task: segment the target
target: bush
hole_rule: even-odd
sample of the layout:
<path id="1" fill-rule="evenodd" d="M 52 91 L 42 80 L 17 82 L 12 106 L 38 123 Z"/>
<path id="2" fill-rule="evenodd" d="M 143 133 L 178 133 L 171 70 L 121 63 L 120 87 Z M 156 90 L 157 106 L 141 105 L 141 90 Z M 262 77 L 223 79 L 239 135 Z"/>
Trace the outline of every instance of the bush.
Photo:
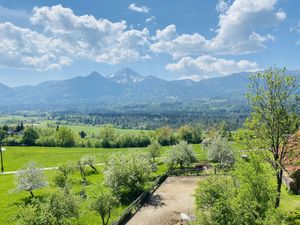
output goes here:
<path id="1" fill-rule="evenodd" d="M 55 138 L 56 136 L 56 144 L 57 142 L 58 146 L 65 147 L 74 147 L 76 143 L 75 142 L 75 137 L 73 131 L 65 127 L 60 127 L 57 132 Z"/>
<path id="2" fill-rule="evenodd" d="M 24 132 L 23 136 L 22 141 L 25 145 L 31 146 L 36 144 L 36 140 L 40 137 L 39 136 L 37 129 L 33 127 L 27 127 Z"/>

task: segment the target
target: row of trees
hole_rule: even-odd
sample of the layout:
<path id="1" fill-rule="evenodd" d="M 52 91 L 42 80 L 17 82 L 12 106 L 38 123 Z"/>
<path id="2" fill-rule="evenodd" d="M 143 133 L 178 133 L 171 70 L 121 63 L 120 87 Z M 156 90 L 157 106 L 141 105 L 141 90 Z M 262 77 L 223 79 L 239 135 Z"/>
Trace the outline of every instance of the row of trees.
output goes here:
<path id="1" fill-rule="evenodd" d="M 180 140 L 184 140 L 190 143 L 201 143 L 203 132 L 200 126 L 196 125 L 190 126 L 186 125 L 181 127 L 177 130 L 173 130 L 168 127 L 163 127 L 158 129 L 154 132 L 146 132 L 142 131 L 138 132 L 132 132 L 122 133 L 118 132 L 113 126 L 107 125 L 99 129 L 99 134 L 92 134 L 88 135 L 85 131 L 81 131 L 77 134 L 67 127 L 57 127 L 56 129 L 44 128 L 38 128 L 31 126 L 27 126 L 22 134 L 6 135 L 2 141 L 5 145 L 22 145 L 33 146 L 35 145 L 53 147 L 57 146 L 62 147 L 102 147 L 106 148 L 117 147 L 147 147 L 150 143 L 152 139 L 156 139 L 161 145 L 173 145 L 179 143 Z M 3 130 L 4 133 L 7 132 Z"/>

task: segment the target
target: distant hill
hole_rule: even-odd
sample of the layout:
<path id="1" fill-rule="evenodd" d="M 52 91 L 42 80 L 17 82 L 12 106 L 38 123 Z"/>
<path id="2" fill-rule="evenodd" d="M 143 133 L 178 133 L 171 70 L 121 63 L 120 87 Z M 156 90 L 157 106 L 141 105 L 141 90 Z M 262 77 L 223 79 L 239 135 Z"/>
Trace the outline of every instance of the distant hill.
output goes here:
<path id="1" fill-rule="evenodd" d="M 221 99 L 239 101 L 244 101 L 248 86 L 249 74 L 245 72 L 233 74 L 229 76 L 208 79 L 197 82 L 190 80 L 178 80 L 168 81 L 152 76 L 143 76 L 128 67 L 123 69 L 106 77 L 96 72 L 92 72 L 89 76 L 77 77 L 71 79 L 59 81 L 48 81 L 32 86 L 24 86 L 13 88 L 0 84 L 0 94 L 1 100 L 0 105 L 13 106 L 20 106 L 25 105 L 37 108 L 42 105 L 47 105 L 48 107 L 60 105 L 62 108 L 66 105 L 79 104 L 83 105 L 85 104 L 90 106 L 97 103 L 104 103 L 110 105 L 132 103 L 162 102 L 173 101 L 183 101 L 207 99 Z M 300 71 L 291 71 L 292 74 L 300 76 Z"/>

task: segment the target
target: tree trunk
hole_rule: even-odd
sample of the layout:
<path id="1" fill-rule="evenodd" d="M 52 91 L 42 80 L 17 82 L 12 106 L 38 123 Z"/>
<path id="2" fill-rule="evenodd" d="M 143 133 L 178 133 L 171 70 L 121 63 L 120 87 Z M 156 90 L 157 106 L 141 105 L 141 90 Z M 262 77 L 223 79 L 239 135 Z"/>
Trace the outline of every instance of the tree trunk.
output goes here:
<path id="1" fill-rule="evenodd" d="M 281 168 L 277 170 L 276 173 L 277 182 L 276 195 L 275 208 L 278 208 L 280 204 L 281 193 L 282 179 L 283 172 L 282 168 Z"/>
<path id="2" fill-rule="evenodd" d="M 32 191 L 29 191 L 31 195 L 32 199 L 34 196 L 34 195 Z"/>
<path id="3" fill-rule="evenodd" d="M 4 170 L 3 157 L 2 146 L 1 142 L 0 145 L 0 150 L 1 164 L 1 171 L 3 174 Z"/>

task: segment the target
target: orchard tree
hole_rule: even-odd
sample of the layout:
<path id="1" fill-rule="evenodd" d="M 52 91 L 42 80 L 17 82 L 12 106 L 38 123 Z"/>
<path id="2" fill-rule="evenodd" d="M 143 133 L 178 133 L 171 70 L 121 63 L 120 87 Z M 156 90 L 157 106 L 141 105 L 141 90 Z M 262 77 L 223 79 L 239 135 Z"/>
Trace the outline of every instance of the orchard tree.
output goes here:
<path id="1" fill-rule="evenodd" d="M 157 141 L 153 140 L 149 146 L 148 145 L 148 150 L 150 158 L 152 159 L 152 163 L 154 163 L 156 158 L 160 156 L 161 146 Z"/>
<path id="2" fill-rule="evenodd" d="M 197 159 L 195 153 L 194 153 L 192 145 L 190 145 L 186 142 L 184 141 L 180 141 L 179 144 L 176 145 L 171 148 L 171 150 L 169 150 L 166 160 L 166 162 L 171 169 L 174 168 L 179 165 L 182 170 L 183 168 L 191 165 L 192 163 L 197 162 Z"/>
<path id="3" fill-rule="evenodd" d="M 117 154 L 112 156 L 106 165 L 104 172 L 105 182 L 112 190 L 115 195 L 121 197 L 121 200 L 129 200 L 136 196 L 143 190 L 146 183 L 149 179 L 151 171 L 151 164 L 148 157 L 145 155 L 137 153 L 129 153 L 125 154 Z"/>
<path id="4" fill-rule="evenodd" d="M 277 185 L 276 190 L 277 194 L 275 204 L 275 208 L 279 207 L 280 202 L 283 171 L 285 170 L 285 162 L 288 155 L 288 142 L 290 135 L 294 133 L 297 129 L 297 114 L 296 116 L 297 97 L 296 93 L 297 83 L 295 77 L 293 76 L 286 75 L 286 69 L 281 69 L 272 68 L 264 72 L 256 74 L 250 77 L 249 93 L 247 94 L 252 112 L 250 117 L 246 123 L 246 127 L 252 131 L 256 140 L 253 141 L 251 148 L 257 150 L 270 164 L 276 173 L 276 177 Z"/>
<path id="5" fill-rule="evenodd" d="M 1 166 L 1 171 L 3 174 L 4 170 L 4 165 L 3 158 L 2 143 L 3 141 L 7 135 L 7 132 L 5 130 L 1 129 L 0 130 L 0 150 Z"/>
<path id="6" fill-rule="evenodd" d="M 100 186 L 96 196 L 94 200 L 92 201 L 91 205 L 91 209 L 95 211 L 100 215 L 102 222 L 103 225 L 107 225 L 111 216 L 111 211 L 120 204 L 117 198 L 109 191 L 105 190 L 105 187 L 101 186 Z"/>
<path id="7" fill-rule="evenodd" d="M 95 172 L 98 170 L 96 169 L 94 163 L 95 165 L 95 158 L 96 160 L 95 156 L 87 155 L 85 156 L 83 156 L 80 161 L 80 164 L 87 166 L 90 166 Z"/>
<path id="8" fill-rule="evenodd" d="M 210 144 L 208 144 L 206 148 L 207 150 L 208 155 L 208 159 L 213 161 L 219 163 L 221 167 L 222 167 L 233 164 L 235 159 L 234 158 L 234 153 L 226 138 L 224 138 L 220 136 L 217 137 L 212 139 Z"/>
<path id="9" fill-rule="evenodd" d="M 24 169 L 20 170 L 19 169 L 15 175 L 16 190 L 19 191 L 28 191 L 31 195 L 31 197 L 34 197 L 33 191 L 44 187 L 47 186 L 46 178 L 45 177 L 44 173 L 41 168 L 36 168 L 36 164 L 32 162 L 28 164 L 28 166 Z"/>

